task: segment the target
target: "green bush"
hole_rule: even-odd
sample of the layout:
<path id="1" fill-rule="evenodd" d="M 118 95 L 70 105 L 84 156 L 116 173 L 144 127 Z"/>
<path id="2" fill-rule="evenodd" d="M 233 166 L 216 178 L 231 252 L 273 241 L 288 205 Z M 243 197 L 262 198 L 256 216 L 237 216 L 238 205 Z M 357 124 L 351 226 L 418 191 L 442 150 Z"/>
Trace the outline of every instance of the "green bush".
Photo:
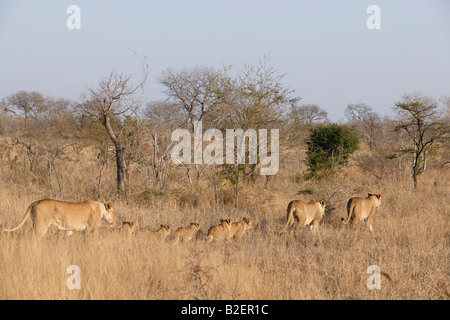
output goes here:
<path id="1" fill-rule="evenodd" d="M 306 161 L 308 168 L 307 178 L 312 178 L 316 177 L 321 178 L 333 173 L 336 168 L 340 166 L 347 165 L 350 155 L 359 148 L 359 140 L 356 134 L 343 125 L 333 124 L 328 125 L 321 125 L 311 130 L 308 140 L 306 141 L 307 147 L 307 156 Z"/>

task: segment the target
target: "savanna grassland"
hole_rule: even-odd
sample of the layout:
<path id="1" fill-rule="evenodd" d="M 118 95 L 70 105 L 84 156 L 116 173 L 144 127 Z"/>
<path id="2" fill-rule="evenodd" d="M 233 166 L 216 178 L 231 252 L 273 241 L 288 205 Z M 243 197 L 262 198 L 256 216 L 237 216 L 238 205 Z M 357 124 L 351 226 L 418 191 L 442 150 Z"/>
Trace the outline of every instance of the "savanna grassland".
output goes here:
<path id="1" fill-rule="evenodd" d="M 30 240 L 31 218 L 17 232 L 0 232 L 0 299 L 448 299 L 450 272 L 449 158 L 448 133 L 450 99 L 439 101 L 416 93 L 408 94 L 395 104 L 393 117 L 382 117 L 365 104 L 350 104 L 344 112 L 348 123 L 330 124 L 326 111 L 315 105 L 299 105 L 293 90 L 282 85 L 281 78 L 265 61 L 250 67 L 236 76 L 203 67 L 164 72 L 160 79 L 168 99 L 144 104 L 138 94 L 148 75 L 147 70 L 141 83 L 132 86 L 131 77 L 114 72 L 89 89 L 83 100 L 75 101 L 46 97 L 37 92 L 19 91 L 1 100 L 0 119 L 0 227 L 9 229 L 19 224 L 28 206 L 36 200 L 47 198 L 69 201 L 112 201 L 117 217 L 116 229 L 125 221 L 134 221 L 139 229 L 170 225 L 172 231 L 198 221 L 203 233 L 226 217 L 238 221 L 250 216 L 255 227 L 237 241 L 207 243 L 200 239 L 187 243 L 151 242 L 135 237 L 124 239 L 119 236 L 101 239 L 81 236 L 67 237 L 53 225 L 41 241 Z M 270 138 L 270 158 L 279 155 L 279 170 L 272 176 L 261 175 L 261 160 L 254 164 L 191 164 L 175 162 L 171 156 L 174 145 L 173 134 L 179 127 L 189 134 L 196 132 L 197 121 L 202 121 L 202 134 L 209 128 L 225 134 L 228 129 L 259 130 L 279 129 L 279 150 L 271 150 L 277 144 Z M 320 239 L 306 227 L 279 234 L 286 222 L 286 208 L 293 199 L 327 201 L 326 211 L 320 226 Z M 372 235 L 361 222 L 355 231 L 342 224 L 348 199 L 355 196 L 366 197 L 368 193 L 383 194 L 382 202 L 375 214 Z M 69 290 L 67 267 L 77 265 L 81 272 L 80 289 Z M 379 266 L 381 283 L 380 289 L 368 290 L 369 266 Z M 206 150 L 206 141 L 199 151 Z M 249 151 L 242 158 L 250 159 Z"/>
<path id="2" fill-rule="evenodd" d="M 304 165 L 296 158 L 298 153 L 284 152 L 280 157 L 281 171 L 268 182 L 262 176 L 242 186 L 238 208 L 232 205 L 232 193 L 224 182 L 222 186 L 221 205 L 215 206 L 214 193 L 207 179 L 201 181 L 194 187 L 174 183 L 172 192 L 158 206 L 135 199 L 113 199 L 118 221 L 136 221 L 139 227 L 157 228 L 161 224 L 168 224 L 174 229 L 198 220 L 204 232 L 222 218 L 230 217 L 235 221 L 249 215 L 254 222 L 254 230 L 248 231 L 240 241 L 207 244 L 202 240 L 174 245 L 170 241 L 150 243 L 138 238 L 124 240 L 118 237 L 100 241 L 91 241 L 80 238 L 64 239 L 62 231 L 51 228 L 43 241 L 37 243 L 26 237 L 32 222 L 27 222 L 22 229 L 14 233 L 1 235 L 0 256 L 0 299 L 449 299 L 449 248 L 450 242 L 448 188 L 448 171 L 431 169 L 421 176 L 419 186 L 414 190 L 409 176 L 386 176 L 381 179 L 365 174 L 354 160 L 333 179 L 313 182 L 300 182 L 294 173 L 304 171 Z M 37 199 L 49 197 L 73 201 L 88 200 L 89 190 L 97 185 L 96 169 L 88 160 L 93 152 L 87 148 L 79 161 L 66 163 L 60 177 L 61 191 L 55 180 L 44 188 L 33 174 L 18 177 L 4 161 L 0 186 L 0 225 L 9 227 L 17 225 L 29 204 Z M 302 228 L 298 234 L 292 232 L 278 234 L 285 222 L 287 204 L 293 199 L 307 200 L 327 197 L 334 189 L 339 195 L 332 204 L 335 209 L 323 216 L 320 232 L 322 239 L 321 245 L 308 228 Z M 383 193 L 382 206 L 376 212 L 373 237 L 361 224 L 357 232 L 342 226 L 340 218 L 344 217 L 347 198 L 355 191 L 362 196 L 369 192 Z M 81 270 L 81 290 L 68 290 L 66 283 L 69 276 L 66 272 L 68 265 L 78 265 Z M 371 264 L 381 268 L 381 290 L 368 290 L 366 283 L 369 276 L 366 271 Z M 105 183 L 114 185 L 114 169 L 111 165 L 105 174 Z M 302 189 L 314 190 L 313 194 L 297 194 Z M 368 154 L 368 150 L 356 152 L 355 158 Z M 131 182 L 132 188 L 138 188 L 141 181 Z M 173 175 L 182 177 L 184 172 L 180 169 Z"/>

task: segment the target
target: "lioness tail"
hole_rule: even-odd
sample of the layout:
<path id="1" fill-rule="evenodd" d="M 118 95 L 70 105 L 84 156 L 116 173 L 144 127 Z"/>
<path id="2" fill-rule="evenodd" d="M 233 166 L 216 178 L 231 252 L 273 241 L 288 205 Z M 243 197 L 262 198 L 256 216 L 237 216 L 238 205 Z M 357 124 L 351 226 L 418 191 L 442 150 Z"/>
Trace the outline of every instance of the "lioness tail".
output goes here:
<path id="1" fill-rule="evenodd" d="M 25 213 L 21 221 L 18 226 L 12 229 L 7 229 L 3 228 L 3 231 L 10 232 L 18 230 L 23 225 L 30 214 L 33 207 L 40 201 L 37 201 L 30 204 Z"/>

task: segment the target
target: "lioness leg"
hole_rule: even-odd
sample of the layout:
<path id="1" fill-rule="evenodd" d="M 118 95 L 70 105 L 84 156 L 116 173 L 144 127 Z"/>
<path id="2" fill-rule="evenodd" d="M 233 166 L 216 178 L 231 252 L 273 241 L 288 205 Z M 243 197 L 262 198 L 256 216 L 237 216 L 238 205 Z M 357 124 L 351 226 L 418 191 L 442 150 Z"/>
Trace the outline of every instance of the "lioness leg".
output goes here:
<path id="1" fill-rule="evenodd" d="M 37 239 L 42 239 L 45 235 L 49 227 L 43 224 L 36 224 L 34 234 Z"/>
<path id="2" fill-rule="evenodd" d="M 34 236 L 38 239 L 42 239 L 51 225 L 51 221 L 47 221 L 47 219 L 42 218 L 37 212 L 33 212 L 35 213 L 31 215 L 32 219 L 34 232 Z"/>
<path id="3" fill-rule="evenodd" d="M 350 222 L 352 228 L 355 229 L 356 229 L 360 220 L 361 216 L 361 210 L 360 206 L 355 206 L 355 209 L 354 207 L 352 218 Z"/>
<path id="4" fill-rule="evenodd" d="M 295 229 L 296 232 L 299 231 L 300 228 L 304 226 L 305 226 L 306 222 L 306 216 L 302 214 L 298 215 L 295 215 L 295 216 L 297 223 Z"/>
<path id="5" fill-rule="evenodd" d="M 314 220 L 312 227 L 312 231 L 314 234 L 319 231 L 320 221 L 318 220 Z"/>
<path id="6" fill-rule="evenodd" d="M 369 216 L 366 220 L 368 222 L 366 222 L 369 227 L 369 231 L 372 233 L 373 233 L 373 229 L 372 225 L 374 216 L 374 212 L 371 212 Z"/>
<path id="7" fill-rule="evenodd" d="M 322 245 L 322 239 L 319 231 L 320 221 L 321 220 L 314 220 L 313 227 L 312 229 L 314 237 L 316 234 L 318 237 L 319 245 Z"/>

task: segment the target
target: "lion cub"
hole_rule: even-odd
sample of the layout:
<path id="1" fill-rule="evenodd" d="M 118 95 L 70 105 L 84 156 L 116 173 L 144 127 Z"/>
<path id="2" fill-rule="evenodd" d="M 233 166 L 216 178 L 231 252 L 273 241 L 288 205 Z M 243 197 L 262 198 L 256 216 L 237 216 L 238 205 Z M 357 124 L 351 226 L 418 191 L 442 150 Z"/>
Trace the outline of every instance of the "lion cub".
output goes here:
<path id="1" fill-rule="evenodd" d="M 230 239 L 229 233 L 231 229 L 231 225 L 232 223 L 231 219 L 221 219 L 220 222 L 221 222 L 219 225 L 211 226 L 209 230 L 208 231 L 206 238 L 207 242 L 211 242 L 213 240 L 219 240 Z"/>
<path id="2" fill-rule="evenodd" d="M 94 232 L 95 236 L 100 237 L 115 235 L 119 235 L 123 237 L 131 237 L 132 233 L 133 235 L 135 231 L 135 222 L 133 221 L 123 221 L 122 226 L 119 228 L 105 227 L 101 227 L 97 228 Z"/>
<path id="3" fill-rule="evenodd" d="M 163 225 L 161 224 L 159 229 L 157 230 L 146 229 L 142 229 L 138 231 L 138 235 L 144 237 L 148 240 L 152 241 L 156 240 L 160 241 L 164 241 L 171 233 L 171 229 L 169 225 Z"/>
<path id="4" fill-rule="evenodd" d="M 189 227 L 180 227 L 175 231 L 174 238 L 174 242 L 177 243 L 180 241 L 189 241 L 195 238 L 197 233 L 200 229 L 200 224 L 196 222 L 197 223 L 191 223 Z"/>
<path id="5" fill-rule="evenodd" d="M 228 236 L 227 240 L 228 239 L 234 238 L 239 239 L 243 236 L 247 229 L 248 230 L 253 230 L 253 223 L 251 219 L 247 217 L 244 217 L 242 221 L 238 222 L 234 223 L 236 222 L 231 223 L 231 227 Z"/>

